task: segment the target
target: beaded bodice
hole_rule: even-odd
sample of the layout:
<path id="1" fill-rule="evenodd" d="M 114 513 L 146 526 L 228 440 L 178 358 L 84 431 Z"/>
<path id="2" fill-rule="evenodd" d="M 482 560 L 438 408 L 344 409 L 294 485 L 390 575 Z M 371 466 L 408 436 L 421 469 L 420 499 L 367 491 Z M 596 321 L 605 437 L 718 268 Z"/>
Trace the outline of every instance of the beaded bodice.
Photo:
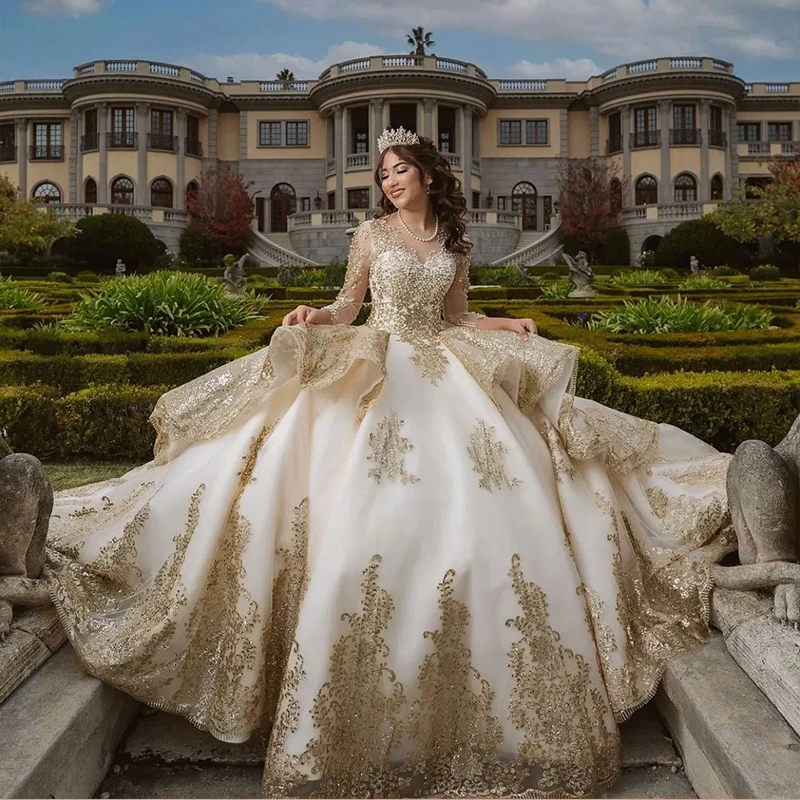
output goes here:
<path id="1" fill-rule="evenodd" d="M 373 249 L 369 277 L 372 306 L 367 325 L 404 337 L 438 333 L 445 327 L 443 316 L 443 301 L 453 282 L 456 270 L 456 256 L 441 249 L 435 251 L 422 260 L 418 254 L 404 242 L 398 230 L 382 220 L 375 220 L 371 226 Z"/>

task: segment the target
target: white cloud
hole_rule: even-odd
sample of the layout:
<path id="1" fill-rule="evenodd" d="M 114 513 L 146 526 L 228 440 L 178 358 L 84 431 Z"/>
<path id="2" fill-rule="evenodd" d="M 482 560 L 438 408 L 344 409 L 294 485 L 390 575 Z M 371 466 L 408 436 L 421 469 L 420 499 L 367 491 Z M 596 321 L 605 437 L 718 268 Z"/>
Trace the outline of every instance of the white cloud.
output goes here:
<path id="1" fill-rule="evenodd" d="M 569 4 L 552 0 L 435 0 L 404 0 L 401 17 L 408 23 L 398 28 L 396 0 L 258 0 L 292 13 L 319 19 L 358 19 L 385 33 L 390 30 L 397 42 L 396 52 L 406 52 L 405 30 L 419 24 L 432 31 L 437 44 L 433 52 L 446 52 L 446 31 L 458 28 L 550 45 L 562 45 L 602 53 L 607 66 L 660 55 L 709 55 L 725 59 L 789 59 L 797 57 L 800 28 L 797 0 L 676 0 L 570 0 Z"/>
<path id="2" fill-rule="evenodd" d="M 535 63 L 522 59 L 512 66 L 510 72 L 512 77 L 529 78 L 559 78 L 578 81 L 585 80 L 594 75 L 598 75 L 602 70 L 592 59 L 586 58 L 576 59 L 558 58 L 550 62 Z"/>
<path id="3" fill-rule="evenodd" d="M 66 16 L 75 18 L 100 11 L 104 5 L 103 0 L 32 0 L 26 6 L 35 13 L 44 16 Z"/>
<path id="4" fill-rule="evenodd" d="M 382 53 L 382 49 L 372 44 L 358 42 L 346 41 L 330 47 L 323 59 L 313 60 L 301 55 L 281 53 L 264 54 L 258 53 L 241 53 L 226 55 L 196 54 L 183 59 L 186 64 L 204 74 L 223 80 L 229 75 L 238 80 L 246 80 L 250 79 L 273 80 L 280 70 L 285 69 L 292 71 L 297 79 L 316 79 L 325 68 L 332 64 Z"/>

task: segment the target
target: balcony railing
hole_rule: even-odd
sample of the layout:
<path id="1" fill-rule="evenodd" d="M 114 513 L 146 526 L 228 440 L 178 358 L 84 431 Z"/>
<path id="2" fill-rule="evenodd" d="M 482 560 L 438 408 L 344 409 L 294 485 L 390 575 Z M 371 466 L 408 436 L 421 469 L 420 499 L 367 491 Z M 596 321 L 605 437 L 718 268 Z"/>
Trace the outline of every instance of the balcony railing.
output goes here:
<path id="1" fill-rule="evenodd" d="M 702 132 L 698 129 L 686 128 L 670 129 L 670 144 L 675 145 L 698 145 L 702 144 Z"/>
<path id="2" fill-rule="evenodd" d="M 99 149 L 99 133 L 96 131 L 85 134 L 81 136 L 80 147 L 81 151 L 84 152 Z"/>
<path id="3" fill-rule="evenodd" d="M 11 144 L 9 145 L 0 145 L 0 162 L 15 162 L 17 159 L 17 148 L 15 144 Z"/>
<path id="4" fill-rule="evenodd" d="M 198 139 L 187 137 L 185 139 L 185 151 L 187 155 L 198 157 L 203 157 L 203 149 L 202 142 Z"/>
<path id="5" fill-rule="evenodd" d="M 354 154 L 347 154 L 346 167 L 348 170 L 365 169 L 369 167 L 369 153 L 358 153 Z"/>
<path id="6" fill-rule="evenodd" d="M 64 149 L 62 144 L 55 145 L 51 144 L 49 145 L 32 145 L 30 148 L 30 160 L 63 160 L 64 156 Z"/>
<path id="7" fill-rule="evenodd" d="M 747 142 L 747 155 L 771 155 L 771 147 L 769 142 Z"/>
<path id="8" fill-rule="evenodd" d="M 473 174 L 480 175 L 481 173 L 481 162 L 479 158 L 472 157 L 472 165 L 471 169 Z"/>
<path id="9" fill-rule="evenodd" d="M 708 129 L 708 140 L 710 146 L 725 148 L 727 147 L 727 136 L 726 132 L 720 129 Z"/>
<path id="10" fill-rule="evenodd" d="M 138 145 L 138 133 L 130 131 L 115 132 L 110 132 L 106 134 L 106 140 L 107 148 L 128 148 L 135 149 Z"/>
<path id="11" fill-rule="evenodd" d="M 187 211 L 165 207 L 147 206 L 139 206 L 128 204 L 105 204 L 95 203 L 91 204 L 83 203 L 72 204 L 52 203 L 47 207 L 54 210 L 59 217 L 74 220 L 93 215 L 96 209 L 109 213 L 114 213 L 137 218 L 147 222 L 171 222 L 183 225 L 187 222 Z"/>
<path id="12" fill-rule="evenodd" d="M 326 177 L 335 174 L 336 170 L 336 159 L 326 159 Z"/>
<path id="13" fill-rule="evenodd" d="M 606 154 L 617 153 L 623 151 L 623 138 L 621 134 L 619 135 L 611 136 L 607 138 Z"/>
<path id="14" fill-rule="evenodd" d="M 443 153 L 441 154 L 450 164 L 451 168 L 461 169 L 461 163 L 460 154 L 454 153 Z"/>
<path id="15" fill-rule="evenodd" d="M 630 134 L 630 149 L 660 146 L 661 140 L 660 130 L 636 131 Z"/>
<path id="16" fill-rule="evenodd" d="M 800 148 L 800 141 L 793 142 L 789 141 L 785 141 L 781 143 L 781 155 L 786 156 L 793 156 Z"/>
<path id="17" fill-rule="evenodd" d="M 148 150 L 155 150 L 173 152 L 177 152 L 178 148 L 178 137 L 170 134 L 160 133 L 147 133 L 147 144 Z"/>

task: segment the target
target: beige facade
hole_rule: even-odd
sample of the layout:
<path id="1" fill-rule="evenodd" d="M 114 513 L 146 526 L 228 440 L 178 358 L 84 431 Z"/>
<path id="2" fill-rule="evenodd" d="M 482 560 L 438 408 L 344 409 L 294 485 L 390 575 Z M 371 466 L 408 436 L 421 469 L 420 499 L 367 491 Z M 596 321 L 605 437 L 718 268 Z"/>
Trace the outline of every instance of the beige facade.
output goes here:
<path id="1" fill-rule="evenodd" d="M 434 56 L 380 55 L 332 65 L 315 80 L 251 80 L 221 83 L 184 67 L 148 61 L 97 61 L 77 66 L 68 80 L 17 80 L 0 83 L 0 169 L 27 195 L 54 202 L 73 217 L 126 205 L 149 224 L 185 226 L 185 191 L 205 168 L 226 164 L 254 183 L 259 229 L 266 234 L 291 230 L 328 210 L 369 209 L 379 200 L 372 176 L 379 160 L 375 140 L 384 127 L 405 127 L 432 138 L 461 182 L 470 210 L 497 210 L 488 216 L 497 224 L 545 232 L 557 208 L 559 167 L 565 158 L 608 157 L 630 181 L 624 201 L 626 225 L 700 214 L 711 203 L 729 199 L 745 180 L 767 176 L 766 159 L 792 154 L 800 142 L 800 82 L 749 84 L 736 75 L 732 64 L 712 58 L 660 58 L 618 66 L 586 81 L 489 78 L 478 65 Z M 670 210 L 674 203 L 695 204 L 687 213 Z"/>

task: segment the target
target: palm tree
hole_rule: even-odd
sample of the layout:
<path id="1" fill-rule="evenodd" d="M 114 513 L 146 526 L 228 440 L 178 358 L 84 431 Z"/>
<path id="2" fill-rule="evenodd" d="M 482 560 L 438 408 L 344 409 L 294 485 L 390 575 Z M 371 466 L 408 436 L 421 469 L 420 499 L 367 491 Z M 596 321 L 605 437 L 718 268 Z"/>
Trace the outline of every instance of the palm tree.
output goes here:
<path id="1" fill-rule="evenodd" d="M 407 43 L 415 48 L 411 53 L 413 55 L 424 56 L 426 53 L 426 49 L 435 45 L 431 32 L 426 32 L 422 26 L 412 28 L 411 34 L 407 36 Z"/>
<path id="2" fill-rule="evenodd" d="M 277 75 L 277 80 L 281 82 L 284 89 L 289 89 L 295 80 L 294 73 L 288 69 L 282 69 Z"/>

